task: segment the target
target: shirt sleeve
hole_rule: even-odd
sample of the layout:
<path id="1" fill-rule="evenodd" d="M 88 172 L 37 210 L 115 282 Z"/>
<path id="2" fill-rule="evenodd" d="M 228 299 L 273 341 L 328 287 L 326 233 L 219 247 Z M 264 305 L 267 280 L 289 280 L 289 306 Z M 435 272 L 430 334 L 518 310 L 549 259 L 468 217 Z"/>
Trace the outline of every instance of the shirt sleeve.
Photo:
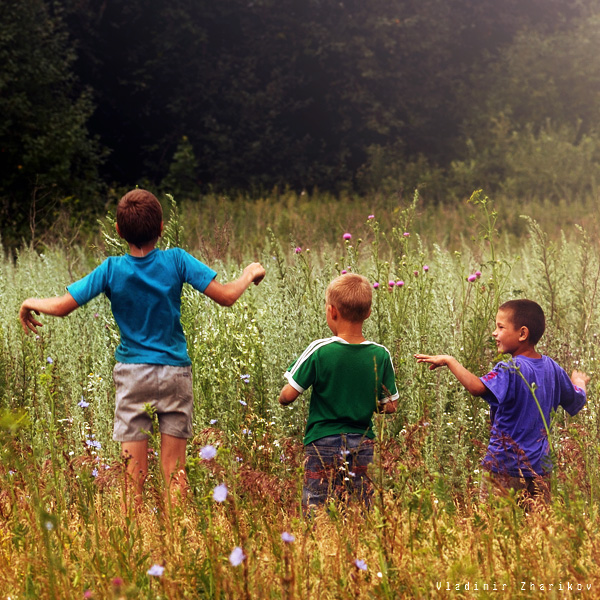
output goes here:
<path id="1" fill-rule="evenodd" d="M 67 290 L 71 295 L 79 306 L 82 306 L 92 299 L 105 291 L 107 286 L 108 259 L 107 259 L 83 278 L 67 286 Z"/>
<path id="2" fill-rule="evenodd" d="M 482 396 L 493 409 L 497 408 L 505 399 L 509 390 L 511 371 L 510 365 L 505 362 L 500 362 L 488 373 L 479 379 L 487 389 Z"/>
<path id="3" fill-rule="evenodd" d="M 302 393 L 314 383 L 316 374 L 316 362 L 314 353 L 306 357 L 303 355 L 292 364 L 285 373 L 284 377 L 293 388 L 300 393 Z"/>
<path id="4" fill-rule="evenodd" d="M 573 384 L 566 372 L 561 367 L 559 376 L 560 380 L 560 404 L 567 413 L 572 416 L 576 415 L 584 406 L 587 400 L 586 393 L 583 389 Z"/>
<path id="5" fill-rule="evenodd" d="M 384 365 L 383 378 L 379 403 L 384 404 L 397 400 L 399 396 L 397 389 L 394 368 L 388 351 L 386 357 Z"/>
<path id="6" fill-rule="evenodd" d="M 215 271 L 182 249 L 177 249 L 179 252 L 179 263 L 183 281 L 188 283 L 198 291 L 203 292 L 210 283 L 217 275 Z"/>

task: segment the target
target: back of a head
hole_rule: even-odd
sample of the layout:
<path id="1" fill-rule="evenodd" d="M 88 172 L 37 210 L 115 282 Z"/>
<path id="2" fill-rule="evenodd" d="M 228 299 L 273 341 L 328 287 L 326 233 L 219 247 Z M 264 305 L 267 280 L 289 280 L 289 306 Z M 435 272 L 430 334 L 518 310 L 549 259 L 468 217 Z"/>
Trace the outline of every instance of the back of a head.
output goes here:
<path id="1" fill-rule="evenodd" d="M 326 292 L 326 302 L 335 307 L 343 318 L 352 322 L 362 322 L 368 317 L 372 301 L 372 288 L 370 283 L 364 276 L 352 273 L 348 273 L 335 278 L 329 285 Z"/>
<path id="2" fill-rule="evenodd" d="M 509 300 L 500 306 L 498 310 L 503 310 L 511 313 L 511 320 L 516 329 L 524 326 L 528 328 L 529 332 L 529 340 L 532 345 L 536 345 L 541 338 L 545 330 L 545 316 L 543 311 L 539 304 L 531 300 L 525 299 Z"/>
<path id="3" fill-rule="evenodd" d="M 117 223 L 121 236 L 129 243 L 139 247 L 160 237 L 162 220 L 162 208 L 157 198 L 151 193 L 142 189 L 135 189 L 124 195 L 119 202 L 117 208 Z"/>

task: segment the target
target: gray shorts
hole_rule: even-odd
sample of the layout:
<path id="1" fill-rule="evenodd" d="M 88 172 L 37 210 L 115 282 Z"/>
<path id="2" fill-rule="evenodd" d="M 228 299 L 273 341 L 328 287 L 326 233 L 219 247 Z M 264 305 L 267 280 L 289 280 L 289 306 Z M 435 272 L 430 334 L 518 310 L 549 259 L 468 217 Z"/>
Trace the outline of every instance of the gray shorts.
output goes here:
<path id="1" fill-rule="evenodd" d="M 191 438 L 192 432 L 193 392 L 191 367 L 181 367 L 165 365 L 117 363 L 113 370 L 113 378 L 116 389 L 115 417 L 113 439 L 120 442 L 141 441 L 148 439 L 148 432 L 152 432 L 152 420 L 143 408 L 147 403 L 157 411 L 160 432 L 169 435 L 180 438 Z"/>

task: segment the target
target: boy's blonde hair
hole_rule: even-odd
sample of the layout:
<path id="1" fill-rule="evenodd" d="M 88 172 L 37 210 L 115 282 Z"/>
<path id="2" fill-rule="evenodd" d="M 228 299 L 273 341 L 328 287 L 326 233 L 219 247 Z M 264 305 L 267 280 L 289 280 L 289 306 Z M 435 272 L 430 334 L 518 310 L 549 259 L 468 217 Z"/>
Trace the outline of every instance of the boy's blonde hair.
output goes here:
<path id="1" fill-rule="evenodd" d="M 335 278 L 328 286 L 326 292 L 326 303 L 335 307 L 343 318 L 352 322 L 362 322 L 369 316 L 372 300 L 372 288 L 370 283 L 364 276 L 356 274 L 348 273 Z"/>
<path id="2" fill-rule="evenodd" d="M 141 189 L 134 189 L 124 195 L 118 203 L 116 212 L 117 222 L 121 236 L 128 242 L 139 247 L 161 236 L 162 208 L 159 201 L 151 192 Z"/>

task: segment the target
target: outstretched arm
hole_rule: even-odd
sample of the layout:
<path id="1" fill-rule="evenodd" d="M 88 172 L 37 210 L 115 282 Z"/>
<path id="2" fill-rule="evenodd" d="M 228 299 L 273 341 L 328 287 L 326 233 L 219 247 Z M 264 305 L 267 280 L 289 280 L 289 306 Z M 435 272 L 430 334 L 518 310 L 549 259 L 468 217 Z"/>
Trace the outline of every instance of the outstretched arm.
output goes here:
<path id="1" fill-rule="evenodd" d="M 253 282 L 257 286 L 265 275 L 265 270 L 260 263 L 250 263 L 244 270 L 241 276 L 237 280 L 223 284 L 214 280 L 204 289 L 204 294 L 222 306 L 231 306 L 246 290 Z"/>
<path id="2" fill-rule="evenodd" d="M 447 366 L 457 379 L 465 388 L 468 392 L 474 396 L 481 396 L 488 390 L 478 377 L 469 371 L 457 361 L 454 357 L 447 355 L 434 355 L 416 354 L 415 357 L 419 363 L 422 362 L 430 364 L 430 369 L 432 370 L 442 366 Z"/>
<path id="3" fill-rule="evenodd" d="M 33 312 L 37 315 L 41 313 L 50 315 L 63 317 L 69 314 L 79 306 L 68 291 L 65 295 L 58 297 L 54 297 L 41 299 L 37 298 L 30 298 L 24 301 L 20 308 L 19 315 L 20 323 L 27 334 L 30 330 L 37 334 L 37 328 L 44 325 L 34 317 Z"/>
<path id="4" fill-rule="evenodd" d="M 290 404 L 296 400 L 300 394 L 296 389 L 289 384 L 287 384 L 282 388 L 279 399 L 280 404 L 284 406 Z"/>

